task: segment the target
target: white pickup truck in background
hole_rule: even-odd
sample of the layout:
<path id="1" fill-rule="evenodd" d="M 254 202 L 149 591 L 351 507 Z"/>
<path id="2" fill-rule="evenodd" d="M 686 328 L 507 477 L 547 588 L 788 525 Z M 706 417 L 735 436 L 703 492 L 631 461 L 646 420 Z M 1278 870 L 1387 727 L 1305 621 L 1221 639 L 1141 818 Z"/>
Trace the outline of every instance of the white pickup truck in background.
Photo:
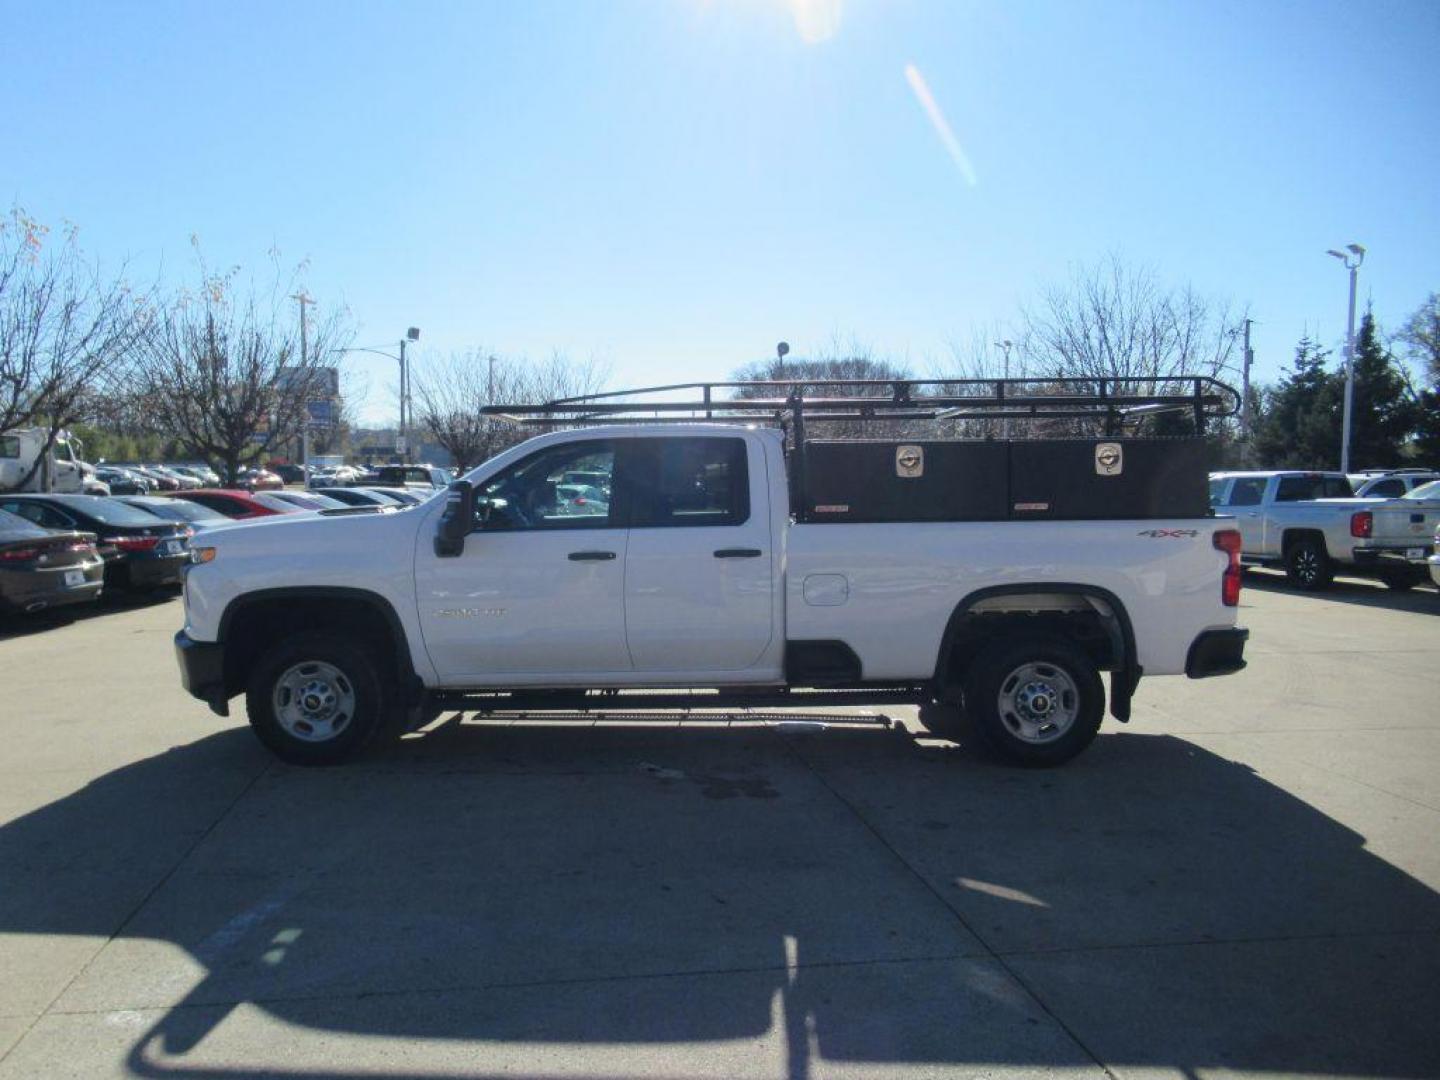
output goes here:
<path id="1" fill-rule="evenodd" d="M 1111 673 L 1110 708 L 1123 721 L 1141 675 L 1216 675 L 1240 670 L 1247 631 L 1235 626 L 1239 591 L 1239 536 L 1231 522 L 1207 515 L 1203 467 L 1196 471 L 1197 512 L 1183 516 L 1111 517 L 1099 505 L 1081 507 L 1088 520 L 1045 519 L 1050 477 L 945 474 L 945 454 L 1055 455 L 1106 492 L 1152 469 L 1155 491 L 1174 487 L 1171 440 L 1074 439 L 1017 450 L 997 441 L 835 444 L 877 466 L 875 480 L 799 470 L 780 430 L 714 423 L 620 424 L 542 434 L 479 466 L 441 498 L 384 515 L 318 515 L 229 528 L 197 544 L 185 584 L 185 626 L 175 639 L 185 686 L 219 713 L 242 691 L 256 735 L 283 758 L 304 764 L 338 762 L 403 715 L 412 727 L 443 709 L 817 707 L 903 701 L 929 705 L 930 724 L 952 732 L 963 714 L 1000 756 L 1024 764 L 1057 764 L 1093 740 L 1106 707 L 1101 672 Z M 1003 520 L 876 520 L 945 513 L 970 517 L 997 492 Z M 573 498 L 565 477 L 582 472 L 605 498 Z"/>
<path id="2" fill-rule="evenodd" d="M 1293 585 L 1311 591 L 1328 588 L 1337 572 L 1379 577 L 1390 589 L 1407 590 L 1425 579 L 1428 541 L 1440 519 L 1440 501 L 1353 497 L 1349 479 L 1342 473 L 1303 471 L 1214 472 L 1210 476 L 1210 503 L 1217 512 L 1234 516 L 1242 536 L 1242 557 L 1247 564 L 1282 566 Z"/>

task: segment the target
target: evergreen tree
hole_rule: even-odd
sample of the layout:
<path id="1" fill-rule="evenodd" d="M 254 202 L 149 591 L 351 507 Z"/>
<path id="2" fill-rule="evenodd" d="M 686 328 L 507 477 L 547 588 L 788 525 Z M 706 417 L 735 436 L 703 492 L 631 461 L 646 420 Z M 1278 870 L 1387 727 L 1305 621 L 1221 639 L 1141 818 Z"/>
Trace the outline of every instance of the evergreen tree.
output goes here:
<path id="1" fill-rule="evenodd" d="M 1403 450 L 1416 424 L 1416 402 L 1404 375 L 1390 350 L 1381 339 L 1373 312 L 1366 311 L 1356 340 L 1350 462 L 1352 467 L 1365 468 L 1400 466 L 1406 462 Z"/>
<path id="2" fill-rule="evenodd" d="M 1291 371 L 1275 386 L 1266 388 L 1261 395 L 1262 407 L 1255 423 L 1254 452 L 1262 466 L 1268 468 L 1333 468 L 1338 461 L 1341 432 L 1341 410 L 1343 398 L 1343 377 L 1327 371 L 1326 362 L 1331 353 L 1306 336 L 1298 343 Z"/>

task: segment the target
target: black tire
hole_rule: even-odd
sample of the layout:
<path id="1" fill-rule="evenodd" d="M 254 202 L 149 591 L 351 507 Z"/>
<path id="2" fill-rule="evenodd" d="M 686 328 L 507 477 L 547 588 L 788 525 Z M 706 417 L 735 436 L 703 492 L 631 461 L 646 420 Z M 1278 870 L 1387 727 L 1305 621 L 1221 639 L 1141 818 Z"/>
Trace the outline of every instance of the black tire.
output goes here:
<path id="1" fill-rule="evenodd" d="M 1334 578 L 1334 567 L 1322 540 L 1307 536 L 1296 540 L 1287 547 L 1285 553 L 1285 569 L 1288 581 L 1294 586 L 1305 591 L 1320 591 L 1329 587 Z"/>
<path id="2" fill-rule="evenodd" d="M 988 748 L 1004 761 L 1033 768 L 1060 765 L 1076 756 L 1094 740 L 1103 719 L 1105 700 L 1104 684 L 1094 662 L 1081 649 L 1060 637 L 1038 637 L 998 641 L 985 649 L 971 662 L 965 678 L 965 711 Z M 1045 732 L 1044 716 L 1066 717 L 1064 724 L 1051 723 L 1060 730 Z M 1017 706 L 1015 698 L 1028 693 L 1031 712 Z"/>
<path id="3" fill-rule="evenodd" d="M 1389 589 L 1400 592 L 1409 591 L 1423 582 L 1426 576 L 1424 572 L 1419 572 L 1406 568 L 1396 568 L 1383 571 L 1380 575 L 1380 579 Z"/>
<path id="4" fill-rule="evenodd" d="M 337 631 L 303 631 L 281 641 L 262 654 L 252 670 L 246 689 L 247 714 L 254 733 L 273 752 L 288 763 L 305 766 L 335 765 L 357 754 L 385 724 L 389 708 L 375 656 L 363 642 Z M 305 685 L 323 685 L 329 689 L 329 699 L 340 704 L 327 715 L 324 709 L 326 699 L 318 698 L 315 716 L 327 719 L 310 723 L 293 692 L 295 679 L 306 680 Z M 289 695 L 291 704 L 282 707 L 285 716 L 277 715 L 277 704 Z M 308 726 L 311 733 L 308 738 L 299 734 Z M 282 679 L 291 685 L 279 690 Z"/>

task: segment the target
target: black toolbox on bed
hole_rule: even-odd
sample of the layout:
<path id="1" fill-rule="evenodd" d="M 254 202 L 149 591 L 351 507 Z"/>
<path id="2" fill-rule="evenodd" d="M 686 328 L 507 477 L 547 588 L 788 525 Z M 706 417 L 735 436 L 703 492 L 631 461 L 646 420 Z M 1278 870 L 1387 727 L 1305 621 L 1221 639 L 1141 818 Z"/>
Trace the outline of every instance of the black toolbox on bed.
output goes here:
<path id="1" fill-rule="evenodd" d="M 1209 515 L 1206 439 L 1195 437 L 1161 438 L 1129 436 L 999 440 L 909 441 L 809 440 L 798 459 L 797 512 L 802 520 L 814 522 L 879 522 L 1148 519 L 1197 518 Z"/>

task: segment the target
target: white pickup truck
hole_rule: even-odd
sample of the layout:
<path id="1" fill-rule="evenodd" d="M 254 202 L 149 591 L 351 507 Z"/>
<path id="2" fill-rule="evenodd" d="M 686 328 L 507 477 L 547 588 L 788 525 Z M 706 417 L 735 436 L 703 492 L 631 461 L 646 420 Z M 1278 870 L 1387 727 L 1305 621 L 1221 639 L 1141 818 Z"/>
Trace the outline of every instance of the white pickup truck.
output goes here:
<path id="1" fill-rule="evenodd" d="M 1283 566 L 1292 585 L 1312 591 L 1328 587 L 1337 571 L 1378 577 L 1392 589 L 1405 590 L 1425 580 L 1428 541 L 1440 520 L 1440 504 L 1426 500 L 1351 497 L 1350 480 L 1342 473 L 1294 471 L 1213 472 L 1210 477 L 1210 502 L 1217 512 L 1235 516 L 1242 536 L 1242 557 L 1247 564 Z"/>
<path id="2" fill-rule="evenodd" d="M 339 762 L 381 730 L 421 724 L 440 710 L 712 708 L 922 703 L 933 725 L 952 732 L 962 716 L 1000 756 L 1020 764 L 1057 764 L 1079 753 L 1096 735 L 1106 706 L 1100 672 L 1111 672 L 1110 711 L 1123 721 L 1141 674 L 1201 677 L 1239 671 L 1248 630 L 1235 627 L 1240 580 L 1239 537 L 1230 521 L 1209 516 L 1200 466 L 1196 513 L 1114 519 L 1089 500 L 1079 521 L 1047 518 L 1047 477 L 948 473 L 946 454 L 1061 455 L 1103 491 L 1144 480 L 1143 501 L 1175 488 L 1165 440 L 1063 440 L 1052 446 L 976 442 L 835 444 L 877 466 L 874 476 L 838 475 L 822 460 L 806 475 L 778 429 L 715 423 L 617 424 L 547 433 L 500 454 L 428 502 L 387 514 L 300 516 L 222 530 L 197 541 L 185 582 L 185 626 L 175 639 L 184 685 L 221 715 L 242 691 L 255 734 L 282 758 L 305 765 Z M 576 472 L 602 478 L 577 495 L 564 478 Z M 873 496 L 894 489 L 903 506 L 887 511 Z M 975 507 L 1000 493 L 1002 521 Z"/>

